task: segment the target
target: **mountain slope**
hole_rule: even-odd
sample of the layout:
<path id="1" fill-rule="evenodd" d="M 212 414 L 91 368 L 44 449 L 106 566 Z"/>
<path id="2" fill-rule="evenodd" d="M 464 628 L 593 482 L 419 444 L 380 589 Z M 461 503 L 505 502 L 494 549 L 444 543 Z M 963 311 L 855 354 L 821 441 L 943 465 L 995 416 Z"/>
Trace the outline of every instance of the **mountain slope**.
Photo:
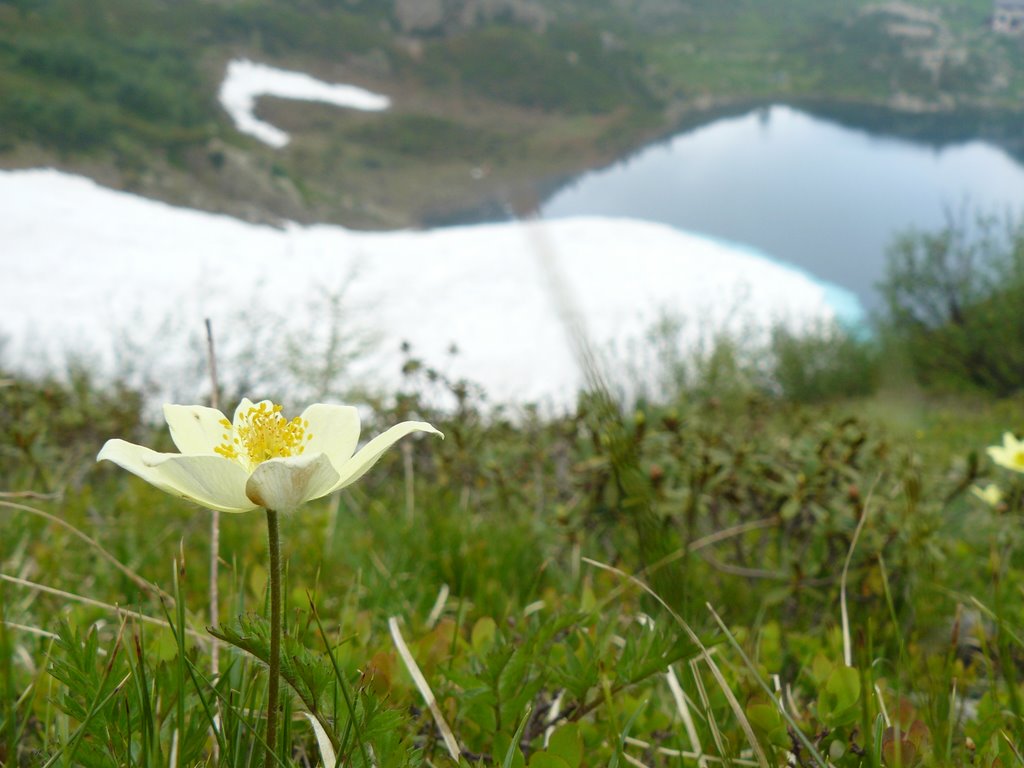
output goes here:
<path id="1" fill-rule="evenodd" d="M 84 172 L 114 187 L 258 220 L 328 220 L 363 227 L 406 226 L 472 209 L 530 208 L 543 190 L 588 167 L 605 162 L 678 124 L 679 118 L 716 105 L 810 98 L 879 106 L 910 112 L 1001 109 L 1020 103 L 1024 88 L 1019 41 L 994 37 L 987 28 L 986 3 L 919 2 L 883 5 L 822 0 L 787 0 L 767 7 L 752 0 L 593 0 L 295 0 L 289 2 L 210 0 L 0 0 L 0 167 L 51 165 Z M 229 59 L 243 57 L 388 94 L 394 106 L 386 113 L 364 114 L 318 104 L 262 98 L 256 113 L 294 136 L 288 147 L 275 150 L 237 132 L 216 98 Z"/>

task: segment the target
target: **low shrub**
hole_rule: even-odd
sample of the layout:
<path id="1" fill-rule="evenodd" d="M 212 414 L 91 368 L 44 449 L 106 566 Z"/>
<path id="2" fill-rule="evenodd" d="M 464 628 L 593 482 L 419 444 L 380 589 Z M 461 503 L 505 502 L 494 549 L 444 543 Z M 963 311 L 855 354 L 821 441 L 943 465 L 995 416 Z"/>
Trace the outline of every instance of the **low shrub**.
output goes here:
<path id="1" fill-rule="evenodd" d="M 879 360 L 877 344 L 871 339 L 846 330 L 833 323 L 819 323 L 798 333 L 784 326 L 778 326 L 773 330 L 771 339 L 772 379 L 780 394 L 786 399 L 793 402 L 814 403 L 839 398 L 869 395 L 876 390 L 879 380 Z"/>
<path id="2" fill-rule="evenodd" d="M 647 332 L 642 343 L 633 345 L 627 350 L 625 390 L 645 400 L 665 402 L 675 399 L 715 399 L 720 402 L 745 402 L 752 396 L 805 404 L 819 403 L 870 395 L 877 390 L 880 379 L 881 344 L 863 328 L 849 328 L 831 319 L 803 324 L 799 329 L 785 323 L 777 323 L 766 333 L 754 326 L 743 332 L 687 328 L 680 318 L 664 314 Z"/>
<path id="3" fill-rule="evenodd" d="M 597 31 L 582 26 L 554 24 L 542 37 L 527 29 L 497 26 L 470 32 L 458 38 L 432 43 L 418 67 L 422 77 L 430 84 L 456 84 L 480 95 L 528 107 L 574 113 L 603 113 L 623 107 L 657 109 L 657 101 L 643 81 L 643 64 L 634 55 L 621 51 L 604 51 Z"/>
<path id="4" fill-rule="evenodd" d="M 1024 221 L 1013 217 L 978 216 L 969 224 L 963 216 L 950 218 L 941 230 L 930 232 L 911 231 L 900 236 L 890 249 L 886 276 L 879 286 L 885 302 L 883 329 L 889 341 L 905 352 L 921 385 L 948 390 L 980 390 L 999 396 L 1010 395 L 1024 388 L 1024 316 L 1019 309 L 1024 305 Z"/>

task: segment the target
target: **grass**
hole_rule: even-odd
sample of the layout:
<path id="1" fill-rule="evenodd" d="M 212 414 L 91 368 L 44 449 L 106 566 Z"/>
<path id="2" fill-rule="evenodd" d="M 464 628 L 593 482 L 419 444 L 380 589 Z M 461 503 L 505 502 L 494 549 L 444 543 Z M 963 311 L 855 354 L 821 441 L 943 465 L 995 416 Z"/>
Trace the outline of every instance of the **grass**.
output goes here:
<path id="1" fill-rule="evenodd" d="M 448 437 L 392 451 L 361 483 L 282 518 L 285 648 L 277 765 L 307 766 L 332 753 L 342 765 L 649 765 L 890 765 L 1013 764 L 1021 727 L 1021 622 L 1019 532 L 1021 484 L 977 454 L 1019 420 L 1020 400 L 931 398 L 892 389 L 805 405 L 752 389 L 707 391 L 681 380 L 677 397 L 639 402 L 625 414 L 602 398 L 583 398 L 577 412 L 558 417 L 487 410 L 470 390 L 411 365 L 406 392 L 389 406 L 378 402 L 373 423 L 425 417 Z M 217 627 L 209 629 L 209 515 L 91 458 L 103 439 L 114 434 L 167 450 L 167 432 L 143 419 L 142 400 L 98 384 L 80 369 L 70 381 L 3 378 L 2 465 L 0 757 L 5 765 L 261 765 L 267 653 L 265 533 L 258 515 L 222 515 Z M 992 510 L 967 492 L 970 484 L 987 476 L 1009 490 L 1005 506 Z M 453 406 L 441 409 L 429 387 L 451 388 Z M 222 642 L 219 675 L 211 672 L 211 648 Z"/>

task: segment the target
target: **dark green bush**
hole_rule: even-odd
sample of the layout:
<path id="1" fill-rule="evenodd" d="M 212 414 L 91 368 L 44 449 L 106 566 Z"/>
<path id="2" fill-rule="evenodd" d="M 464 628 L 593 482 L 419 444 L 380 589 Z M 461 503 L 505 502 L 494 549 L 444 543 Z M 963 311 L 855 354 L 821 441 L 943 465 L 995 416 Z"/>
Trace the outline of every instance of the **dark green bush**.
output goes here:
<path id="1" fill-rule="evenodd" d="M 970 226 L 961 218 L 951 218 L 943 229 L 933 232 L 910 232 L 900 236 L 890 249 L 886 277 L 880 285 L 886 311 L 884 326 L 891 340 L 906 352 L 916 377 L 923 385 L 943 389 L 980 390 L 1004 397 L 1024 388 L 1024 246 L 1024 221 L 978 216 Z"/>
<path id="2" fill-rule="evenodd" d="M 353 137 L 375 149 L 407 156 L 437 158 L 479 158 L 483 156 L 492 157 L 507 141 L 505 137 L 486 131 L 469 128 L 450 120 L 428 115 L 385 115 L 374 117 L 372 122 L 365 123 L 353 131 Z"/>
<path id="3" fill-rule="evenodd" d="M 7 138 L 28 140 L 69 152 L 87 151 L 108 144 L 111 138 L 113 121 L 109 111 L 92 103 L 75 93 L 47 97 L 31 93 L 19 93 L 0 103 L 0 126 L 6 126 L 3 130 Z"/>
<path id="4" fill-rule="evenodd" d="M 924 94 L 935 94 L 936 85 L 931 74 L 916 57 L 907 55 L 904 41 L 889 32 L 892 23 L 898 23 L 900 17 L 882 13 L 857 15 L 853 18 L 823 18 L 811 26 L 808 34 L 800 41 L 801 49 L 808 58 L 815 63 L 815 74 L 819 87 L 826 93 L 839 89 L 865 93 L 876 92 L 879 82 L 888 81 L 891 92 L 901 91 Z"/>
<path id="5" fill-rule="evenodd" d="M 423 79 L 432 84 L 458 84 L 480 95 L 529 107 L 580 113 L 602 113 L 622 106 L 655 108 L 657 104 L 643 80 L 642 61 L 628 52 L 603 50 L 598 32 L 579 26 L 554 25 L 543 37 L 532 31 L 515 27 L 491 27 L 468 33 L 461 37 L 432 43 L 419 67 Z"/>
<path id="6" fill-rule="evenodd" d="M 823 321 L 807 324 L 798 330 L 781 323 L 773 326 L 767 340 L 752 327 L 746 334 L 725 332 L 711 334 L 705 341 L 687 345 L 683 339 L 684 323 L 678 318 L 664 316 L 647 332 L 646 345 L 632 351 L 639 359 L 629 361 L 626 369 L 631 380 L 629 389 L 641 398 L 661 402 L 674 399 L 713 398 L 722 403 L 744 403 L 752 396 L 807 404 L 818 403 L 873 394 L 878 387 L 880 370 L 880 345 L 865 329 L 844 327 L 835 321 Z"/>
<path id="7" fill-rule="evenodd" d="M 381 29 L 375 14 L 336 8 L 297 7 L 293 3 L 283 4 L 256 2 L 246 2 L 232 5 L 210 12 L 208 32 L 215 41 L 256 46 L 268 54 L 276 56 L 297 52 L 331 58 L 344 54 L 364 52 L 374 47 L 390 48 L 389 38 Z"/>
<path id="8" fill-rule="evenodd" d="M 24 487 L 39 491 L 50 491 L 81 475 L 92 462 L 92 458 L 106 439 L 115 435 L 130 436 L 138 433 L 143 423 L 143 394 L 123 384 L 104 385 L 83 365 L 71 365 L 62 377 L 52 376 L 36 379 L 0 371 L 0 487 Z"/>
<path id="9" fill-rule="evenodd" d="M 8 144 L 30 141 L 70 155 L 118 146 L 127 137 L 151 148 L 155 145 L 169 149 L 204 139 L 213 97 L 203 86 L 194 58 L 188 55 L 181 42 L 174 42 L 145 31 L 129 39 L 105 32 L 86 35 L 48 21 L 54 25 L 28 35 L 0 28 L 0 71 L 5 75 L 0 94 L 0 137 Z"/>
<path id="10" fill-rule="evenodd" d="M 836 398 L 869 395 L 877 389 L 879 374 L 878 349 L 872 341 L 845 330 L 833 323 L 824 323 L 797 333 L 783 326 L 774 329 L 771 342 L 773 362 L 772 378 L 780 393 L 785 399 L 796 402 L 811 403 L 821 402 Z"/>
<path id="11" fill-rule="evenodd" d="M 21 67 L 49 77 L 56 78 L 88 87 L 93 85 L 102 77 L 109 76 L 99 58 L 82 43 L 72 39 L 57 39 L 50 41 L 34 41 L 27 44 L 17 53 L 17 64 Z"/>

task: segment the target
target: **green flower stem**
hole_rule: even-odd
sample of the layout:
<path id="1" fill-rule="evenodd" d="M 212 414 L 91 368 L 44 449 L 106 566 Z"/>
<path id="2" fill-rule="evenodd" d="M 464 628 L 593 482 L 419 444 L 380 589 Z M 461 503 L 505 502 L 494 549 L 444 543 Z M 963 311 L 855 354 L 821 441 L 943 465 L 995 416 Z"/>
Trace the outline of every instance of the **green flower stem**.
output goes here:
<path id="1" fill-rule="evenodd" d="M 274 753 L 276 748 L 277 724 L 280 672 L 280 650 L 282 629 L 280 541 L 277 511 L 267 508 L 267 517 L 269 553 L 270 614 L 270 649 L 266 739 L 265 768 L 271 768 L 275 763 Z"/>

